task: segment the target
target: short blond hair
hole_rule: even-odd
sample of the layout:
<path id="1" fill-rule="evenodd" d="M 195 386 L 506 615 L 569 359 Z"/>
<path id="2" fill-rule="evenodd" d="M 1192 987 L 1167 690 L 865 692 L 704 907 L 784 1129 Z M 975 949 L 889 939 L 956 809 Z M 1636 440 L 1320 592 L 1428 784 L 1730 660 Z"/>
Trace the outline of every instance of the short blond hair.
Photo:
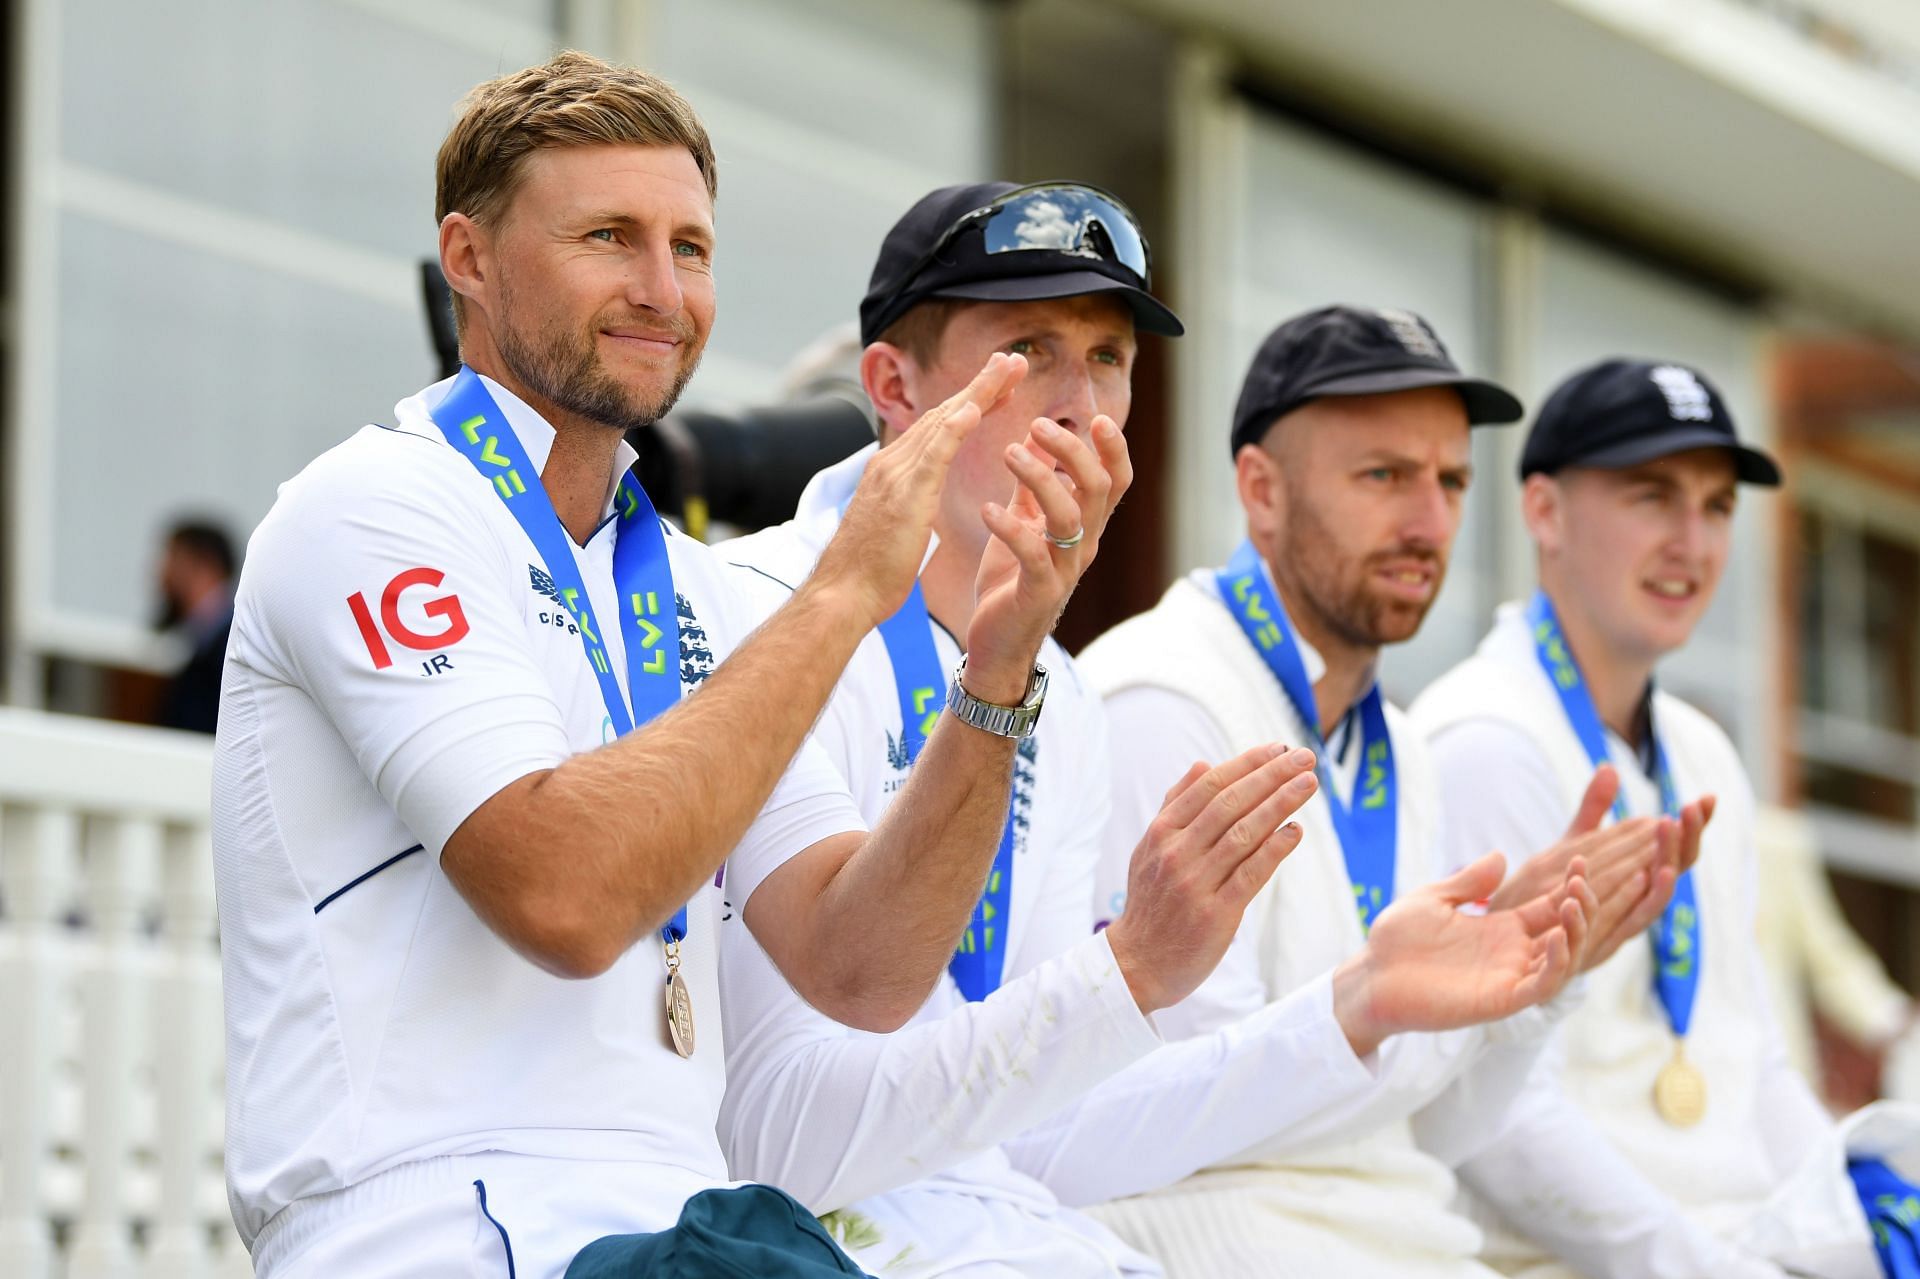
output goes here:
<path id="1" fill-rule="evenodd" d="M 692 106 L 667 82 L 636 68 L 617 65 L 578 51 L 564 51 L 544 63 L 479 84 L 462 101 L 459 115 L 439 150 L 436 165 L 436 224 L 458 211 L 482 225 L 497 225 L 523 180 L 527 156 L 542 148 L 622 144 L 682 146 L 692 155 L 711 200 L 717 197 L 717 166 L 711 140 Z M 453 298 L 456 323 L 464 321 L 459 296 Z"/>
<path id="2" fill-rule="evenodd" d="M 938 362 L 946 332 L 954 317 L 975 303 L 967 300 L 944 298 L 928 298 L 914 304 L 874 340 L 887 343 L 905 351 L 923 370 Z"/>

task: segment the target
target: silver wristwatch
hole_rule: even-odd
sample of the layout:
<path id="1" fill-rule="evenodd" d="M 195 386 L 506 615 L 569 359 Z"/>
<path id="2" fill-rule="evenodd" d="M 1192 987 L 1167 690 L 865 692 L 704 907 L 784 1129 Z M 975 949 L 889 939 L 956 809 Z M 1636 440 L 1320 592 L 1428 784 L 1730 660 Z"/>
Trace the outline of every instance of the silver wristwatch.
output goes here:
<path id="1" fill-rule="evenodd" d="M 962 721 L 982 731 L 1009 738 L 1022 739 L 1032 735 L 1037 724 L 1048 684 L 1048 673 L 1043 665 L 1035 663 L 1025 697 L 1018 706 L 1005 706 L 984 701 L 967 692 L 962 681 L 967 662 L 964 656 L 949 685 L 946 709 Z"/>

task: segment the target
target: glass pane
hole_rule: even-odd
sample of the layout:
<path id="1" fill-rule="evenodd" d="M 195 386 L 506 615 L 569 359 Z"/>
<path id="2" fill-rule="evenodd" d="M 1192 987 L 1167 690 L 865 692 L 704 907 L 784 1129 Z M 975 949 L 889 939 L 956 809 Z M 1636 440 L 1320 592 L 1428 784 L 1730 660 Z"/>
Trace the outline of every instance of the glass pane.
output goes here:
<path id="1" fill-rule="evenodd" d="M 806 5 L 780 0 L 659 0 L 650 6 L 644 59 L 650 68 L 682 85 L 700 108 L 704 91 L 717 91 L 757 112 L 874 152 L 877 164 L 889 161 L 952 171 L 964 178 L 982 171 L 988 162 L 983 108 L 990 85 L 991 46 L 986 7 L 975 0 L 921 0 L 908 6 L 883 0 L 811 0 Z M 723 166 L 722 198 L 728 190 Z"/>
<path id="2" fill-rule="evenodd" d="M 1920 656 L 1920 558 L 1911 545 L 1895 542 L 1874 534 L 1866 534 L 1862 540 L 1868 589 L 1865 600 L 1867 625 L 1866 648 L 1871 723 L 1911 735 L 1916 729 L 1916 658 Z"/>
<path id="3" fill-rule="evenodd" d="M 1796 574 L 1801 595 L 1797 615 L 1799 623 L 1800 695 L 1804 705 L 1819 710 L 1834 709 L 1829 694 L 1828 663 L 1835 659 L 1827 647 L 1827 611 L 1830 606 L 1828 561 L 1831 544 L 1844 534 L 1815 510 L 1802 510 L 1798 516 L 1799 537 L 1787 551 L 1797 559 Z"/>
<path id="4" fill-rule="evenodd" d="M 749 134 L 715 134 L 725 157 L 722 193 L 716 212 L 718 241 L 715 263 L 719 310 L 711 347 L 715 353 L 778 370 L 826 329 L 856 320 L 878 247 L 887 230 L 927 188 L 902 186 L 885 197 L 865 185 L 854 187 L 809 166 L 805 155 L 788 155 Z M 690 394 L 697 397 L 705 390 L 697 380 Z"/>
<path id="5" fill-rule="evenodd" d="M 475 83 L 544 54 L 547 48 L 515 44 L 487 53 L 339 0 L 279 0 L 271 5 L 222 0 L 148 5 L 109 0 L 61 0 L 60 143 L 62 158 L 191 199 L 409 258 L 433 251 L 433 163 L 456 104 Z"/>
<path id="6" fill-rule="evenodd" d="M 984 178 L 989 156 L 990 29 L 984 9 L 972 0 L 944 0 L 901 7 L 878 0 L 831 0 L 800 6 L 766 0 L 661 0 L 650 11 L 644 60 L 687 92 L 712 134 L 720 164 L 716 267 L 719 314 L 705 369 L 687 391 L 689 404 L 750 400 L 771 394 L 782 368 L 829 329 L 854 322 L 882 236 L 911 204 L 935 186 Z"/>
<path id="7" fill-rule="evenodd" d="M 60 608 L 144 624 L 151 612 L 150 584 L 157 539 L 166 519 L 186 510 L 215 514 L 244 536 L 272 504 L 278 484 L 366 422 L 390 422 L 394 402 L 435 378 L 422 319 L 410 313 L 73 216 L 61 226 L 62 305 L 57 318 L 59 376 L 55 409 L 58 426 L 51 602 Z"/>
<path id="8" fill-rule="evenodd" d="M 1901 823 L 1911 823 L 1916 817 L 1915 792 L 1913 785 L 1876 775 L 1815 761 L 1806 761 L 1803 775 L 1809 804 L 1840 808 Z"/>

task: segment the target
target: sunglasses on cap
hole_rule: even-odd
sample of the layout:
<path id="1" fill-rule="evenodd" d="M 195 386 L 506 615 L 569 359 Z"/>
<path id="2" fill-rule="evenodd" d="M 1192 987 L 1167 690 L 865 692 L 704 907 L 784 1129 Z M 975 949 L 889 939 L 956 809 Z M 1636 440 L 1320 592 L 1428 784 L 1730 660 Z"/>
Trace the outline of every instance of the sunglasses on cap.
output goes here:
<path id="1" fill-rule="evenodd" d="M 1131 212 L 1118 198 L 1093 186 L 1071 183 L 1045 183 L 1021 187 L 956 219 L 902 277 L 903 285 L 912 283 L 963 232 L 980 227 L 986 255 L 1034 251 L 1081 257 L 1117 264 L 1133 274 L 1144 289 L 1150 280 L 1150 251 L 1144 234 Z"/>

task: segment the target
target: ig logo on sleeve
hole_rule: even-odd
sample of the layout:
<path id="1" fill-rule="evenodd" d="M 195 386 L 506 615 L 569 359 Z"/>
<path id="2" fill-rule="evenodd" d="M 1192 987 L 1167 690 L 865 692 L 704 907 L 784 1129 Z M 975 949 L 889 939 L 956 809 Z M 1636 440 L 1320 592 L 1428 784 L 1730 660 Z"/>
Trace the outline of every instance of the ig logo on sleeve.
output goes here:
<path id="1" fill-rule="evenodd" d="M 424 566 L 407 569 L 390 580 L 380 594 L 378 626 L 363 593 L 357 592 L 348 598 L 347 603 L 376 671 L 393 665 L 387 638 L 406 648 L 424 652 L 453 647 L 470 632 L 470 626 L 456 594 L 446 594 L 424 601 L 419 607 L 427 618 L 441 624 L 437 630 L 418 631 L 403 622 L 399 610 L 402 594 L 414 587 L 436 588 L 444 581 L 444 572 Z M 442 653 L 422 664 L 424 673 L 431 675 L 452 668 L 448 658 Z"/>

